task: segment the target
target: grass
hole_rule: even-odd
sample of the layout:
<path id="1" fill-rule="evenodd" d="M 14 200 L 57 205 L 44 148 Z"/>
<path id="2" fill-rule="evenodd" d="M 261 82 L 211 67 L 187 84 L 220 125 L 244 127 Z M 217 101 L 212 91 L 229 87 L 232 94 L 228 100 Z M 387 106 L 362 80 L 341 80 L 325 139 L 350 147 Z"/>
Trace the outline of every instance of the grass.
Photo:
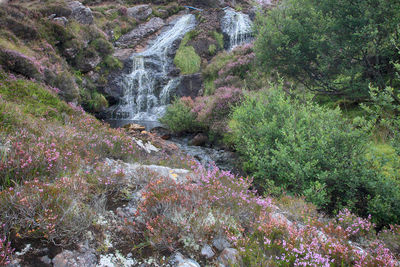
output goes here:
<path id="1" fill-rule="evenodd" d="M 71 108 L 66 103 L 61 101 L 53 91 L 53 93 L 38 83 L 32 81 L 21 79 L 16 79 L 12 76 L 8 76 L 3 71 L 0 75 L 0 82 L 3 86 L 0 86 L 0 95 L 2 99 L 19 107 L 23 114 L 30 114 L 38 118 L 54 119 L 60 121 L 62 120 L 62 113 L 71 113 Z M 3 108 L 5 104 L 3 101 Z"/>
<path id="2" fill-rule="evenodd" d="M 180 69 L 182 74 L 191 74 L 199 72 L 201 67 L 201 60 L 200 56 L 196 53 L 195 49 L 191 46 L 181 46 L 178 50 L 175 57 L 174 62 L 176 66 Z"/>

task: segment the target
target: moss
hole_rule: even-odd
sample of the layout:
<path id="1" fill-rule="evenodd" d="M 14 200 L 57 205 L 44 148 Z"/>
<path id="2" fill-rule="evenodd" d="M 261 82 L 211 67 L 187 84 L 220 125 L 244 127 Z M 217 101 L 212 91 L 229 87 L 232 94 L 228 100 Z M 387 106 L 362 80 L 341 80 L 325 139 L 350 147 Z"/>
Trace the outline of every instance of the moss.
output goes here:
<path id="1" fill-rule="evenodd" d="M 197 30 L 193 30 L 191 31 L 187 33 L 186 33 L 181 42 L 180 46 L 186 46 L 188 43 L 190 41 L 197 37 L 199 33 Z"/>
<path id="2" fill-rule="evenodd" d="M 201 64 L 201 60 L 200 56 L 196 53 L 194 48 L 191 46 L 181 46 L 178 50 L 175 57 L 174 62 L 176 66 L 180 69 L 182 74 L 192 74 L 200 71 Z"/>
<path id="3" fill-rule="evenodd" d="M 68 114 L 72 112 L 71 108 L 57 97 L 57 95 L 37 82 L 21 79 L 10 78 L 8 74 L 0 71 L 0 81 L 2 84 L 0 91 L 1 98 L 11 104 L 20 108 L 24 114 L 30 114 L 41 119 L 42 117 L 62 121 L 62 112 L 68 113 Z M 0 117 L 1 123 L 10 123 L 13 118 L 8 118 Z M 2 108 L 5 108 L 4 103 Z"/>
<path id="4" fill-rule="evenodd" d="M 208 49 L 208 51 L 211 56 L 215 55 L 215 54 L 217 50 L 217 48 L 215 44 L 211 44 Z"/>
<path id="5" fill-rule="evenodd" d="M 218 31 L 213 31 L 212 35 L 217 42 L 218 47 L 219 49 L 223 49 L 224 45 L 224 41 L 223 34 L 221 33 L 216 32 Z"/>
<path id="6" fill-rule="evenodd" d="M 5 49 L 12 50 L 19 52 L 30 57 L 33 57 L 35 53 L 27 46 L 17 38 L 11 33 L 7 31 L 3 30 L 1 31 L 0 32 L 0 47 Z"/>

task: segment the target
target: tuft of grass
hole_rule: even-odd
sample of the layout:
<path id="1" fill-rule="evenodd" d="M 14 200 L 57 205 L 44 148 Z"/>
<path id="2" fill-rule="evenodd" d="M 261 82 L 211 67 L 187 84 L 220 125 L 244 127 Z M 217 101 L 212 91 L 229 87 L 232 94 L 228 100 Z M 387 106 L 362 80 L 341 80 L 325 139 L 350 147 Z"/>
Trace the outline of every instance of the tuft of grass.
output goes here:
<path id="1" fill-rule="evenodd" d="M 201 65 L 201 60 L 200 56 L 196 53 L 195 49 L 191 46 L 181 46 L 178 50 L 175 57 L 174 62 L 176 66 L 180 69 L 182 74 L 192 74 L 200 71 Z"/>
<path id="2" fill-rule="evenodd" d="M 35 82 L 21 79 L 15 79 L 15 77 L 11 75 L 9 76 L 2 71 L 0 74 L 0 82 L 2 85 L 0 88 L 0 95 L 3 100 L 14 103 L 14 105 L 18 105 L 22 112 L 26 114 L 31 114 L 36 117 L 40 118 L 43 117 L 49 119 L 54 119 L 62 122 L 62 112 L 71 113 L 71 109 L 66 103 L 61 101 L 57 96 L 55 92 L 51 92 L 50 89 L 47 89 L 43 86 Z"/>
<path id="3" fill-rule="evenodd" d="M 208 49 L 208 51 L 211 56 L 215 55 L 215 54 L 217 50 L 217 48 L 215 44 L 211 44 Z"/>
<path id="4" fill-rule="evenodd" d="M 223 49 L 224 45 L 223 34 L 216 31 L 215 30 L 212 34 L 214 38 L 217 42 L 218 46 L 219 49 Z"/>

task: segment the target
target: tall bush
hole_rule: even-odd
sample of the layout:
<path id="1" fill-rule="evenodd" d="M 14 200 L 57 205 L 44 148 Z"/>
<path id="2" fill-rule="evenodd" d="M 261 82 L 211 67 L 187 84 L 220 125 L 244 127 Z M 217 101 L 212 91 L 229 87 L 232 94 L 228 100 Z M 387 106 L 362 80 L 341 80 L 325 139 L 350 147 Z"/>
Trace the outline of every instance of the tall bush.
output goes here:
<path id="1" fill-rule="evenodd" d="M 298 82 L 303 83 L 308 89 L 335 95 L 342 95 L 355 100 L 362 98 L 368 98 L 368 84 L 371 82 L 376 86 L 382 89 L 395 78 L 395 70 L 390 62 L 400 58 L 394 44 L 399 39 L 398 28 L 400 21 L 400 2 L 395 0 L 345 0 L 341 1 L 327 0 L 287 0 L 281 2 L 281 7 L 271 10 L 268 15 L 259 17 L 257 25 L 258 34 L 255 49 L 259 62 L 270 71 L 276 71 Z"/>
<path id="2" fill-rule="evenodd" d="M 376 214 L 375 220 L 379 223 L 397 222 L 400 218 L 400 212 L 399 205 L 393 199 L 400 200 L 398 192 L 399 188 L 394 184 L 390 190 L 389 182 L 380 177 L 371 167 L 370 163 L 365 158 L 365 150 L 368 140 L 368 136 L 363 129 L 357 128 L 342 118 L 340 109 L 330 110 L 309 102 L 301 102 L 289 98 L 282 90 L 282 85 L 247 97 L 241 105 L 234 109 L 233 115 L 230 124 L 237 149 L 243 157 L 245 169 L 253 174 L 258 185 L 264 187 L 269 193 L 278 193 L 282 190 L 302 195 L 322 209 L 331 213 L 346 207 L 366 217 L 368 213 Z M 384 213 L 390 214 L 390 219 Z"/>

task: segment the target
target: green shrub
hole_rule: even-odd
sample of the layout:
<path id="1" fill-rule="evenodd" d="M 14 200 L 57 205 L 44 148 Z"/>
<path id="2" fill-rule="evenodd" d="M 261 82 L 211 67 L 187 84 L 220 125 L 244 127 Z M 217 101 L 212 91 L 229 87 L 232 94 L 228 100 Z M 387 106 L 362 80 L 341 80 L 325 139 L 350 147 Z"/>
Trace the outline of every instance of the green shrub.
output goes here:
<path id="1" fill-rule="evenodd" d="M 258 32 L 255 45 L 255 51 L 260 62 L 263 66 L 263 70 L 277 72 L 304 84 L 307 88 L 322 92 L 333 93 L 355 100 L 362 98 L 368 98 L 368 84 L 371 83 L 383 89 L 387 83 L 391 84 L 396 74 L 390 63 L 399 59 L 393 39 L 398 40 L 398 26 L 400 22 L 400 2 L 392 0 L 363 1 L 359 0 L 344 0 L 339 3 L 334 0 L 286 0 L 283 8 L 274 8 L 264 16 L 259 16 L 255 28 Z"/>
<path id="2" fill-rule="evenodd" d="M 104 67 L 108 69 L 109 70 L 119 70 L 123 68 L 123 64 L 120 60 L 116 58 L 111 55 L 108 55 L 104 60 Z"/>
<path id="3" fill-rule="evenodd" d="M 217 31 L 214 31 L 212 35 L 213 35 L 214 39 L 217 41 L 218 47 L 219 49 L 223 49 L 224 47 L 224 38 L 222 33 L 218 33 Z"/>
<path id="4" fill-rule="evenodd" d="M 176 66 L 180 69 L 182 74 L 192 74 L 200 71 L 201 64 L 201 60 L 200 56 L 196 53 L 195 49 L 191 46 L 181 46 L 178 50 L 174 59 L 174 62 Z"/>
<path id="5" fill-rule="evenodd" d="M 103 57 L 112 53 L 113 49 L 113 48 L 112 44 L 103 38 L 98 38 L 94 40 L 91 45 L 92 45 L 99 54 L 99 55 Z"/>
<path id="6" fill-rule="evenodd" d="M 363 128 L 356 128 L 342 117 L 339 109 L 330 110 L 309 102 L 304 103 L 288 98 L 283 91 L 281 86 L 249 96 L 239 107 L 235 108 L 230 125 L 237 149 L 243 157 L 245 169 L 253 174 L 258 185 L 265 188 L 267 192 L 278 193 L 283 190 L 305 196 L 320 208 L 331 213 L 346 207 L 363 216 L 369 213 L 373 214 L 378 225 L 396 222 L 400 218 L 399 193 L 399 187 L 392 180 L 392 190 L 389 185 L 391 180 L 384 178 L 374 171 L 371 163 L 365 157 L 365 153 L 368 137 Z"/>
<path id="7" fill-rule="evenodd" d="M 215 54 L 217 50 L 217 48 L 215 44 L 211 44 L 208 49 L 208 51 L 211 56 L 214 55 L 215 55 Z"/>
<path id="8" fill-rule="evenodd" d="M 63 122 L 62 113 L 64 112 L 68 114 L 72 112 L 66 103 L 60 100 L 56 95 L 57 94 L 51 92 L 38 83 L 21 79 L 14 79 L 14 77 L 8 75 L 3 72 L 0 72 L 0 81 L 2 85 L 0 88 L 0 95 L 2 99 L 10 103 L 20 106 L 23 113 L 30 114 L 39 118 L 55 119 Z M 0 117 L 0 123 L 6 123 L 12 118 L 6 117 Z M 7 107 L 3 105 L 3 109 Z"/>
<path id="9" fill-rule="evenodd" d="M 166 113 L 160 120 L 160 122 L 166 125 L 172 132 L 177 133 L 186 131 L 191 132 L 195 131 L 199 128 L 199 124 L 196 120 L 196 115 L 192 112 L 192 108 L 193 102 L 190 97 L 185 97 L 174 101 L 167 109 Z"/>

